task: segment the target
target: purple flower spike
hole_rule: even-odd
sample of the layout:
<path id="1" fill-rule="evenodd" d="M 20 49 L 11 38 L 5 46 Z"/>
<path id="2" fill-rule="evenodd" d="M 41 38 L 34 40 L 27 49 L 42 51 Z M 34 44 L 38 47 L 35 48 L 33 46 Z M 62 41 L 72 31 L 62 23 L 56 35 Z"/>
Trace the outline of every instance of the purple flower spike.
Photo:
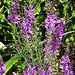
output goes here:
<path id="1" fill-rule="evenodd" d="M 39 67 L 37 65 L 33 66 L 32 65 L 31 63 L 32 68 L 31 66 L 31 70 L 29 67 L 24 69 L 22 73 L 22 75 L 49 75 L 50 71 L 50 70 L 45 71 L 43 68 L 43 70 Z M 49 65 L 48 64 L 48 66 L 49 66 Z"/>
<path id="2" fill-rule="evenodd" d="M 24 9 L 24 16 L 25 14 L 24 19 L 22 19 L 21 27 L 24 28 L 20 31 L 23 32 L 23 36 L 28 39 L 31 39 L 31 34 L 33 34 L 32 28 L 33 26 L 32 22 L 33 23 L 35 23 L 36 25 L 35 18 L 35 13 L 34 15 L 35 8 L 34 10 L 33 6 L 31 6 L 27 5 L 28 10 Z"/>
<path id="3" fill-rule="evenodd" d="M 70 44 L 67 44 L 67 49 L 64 54 L 61 58 L 59 68 L 59 75 L 61 74 L 62 75 L 62 74 L 65 75 L 73 75 L 74 73 L 72 69 L 73 65 L 73 62 L 72 64 L 73 61 L 71 63 L 68 55 L 69 49 Z"/>
<path id="4" fill-rule="evenodd" d="M 57 52 L 58 52 L 59 46 L 61 44 L 61 39 L 63 34 L 63 27 L 65 25 L 65 21 L 63 19 L 60 19 L 60 20 L 56 21 L 57 17 L 56 14 L 54 14 L 54 10 L 52 9 L 52 10 L 50 10 L 50 12 L 47 14 L 47 19 L 45 20 L 45 27 L 47 32 L 47 43 L 46 43 L 45 48 L 44 47 L 45 57 L 44 57 L 44 62 L 46 62 L 47 61 L 48 63 L 50 63 L 49 65 L 51 65 L 50 67 L 47 67 L 51 69 L 50 72 L 48 73 L 49 74 L 53 75 L 54 71 L 57 71 L 56 66 L 54 65 L 56 63 L 56 59 L 58 58 L 56 56 L 57 56 Z M 60 67 L 62 67 L 62 65 Z M 52 38 L 52 39 L 51 39 Z M 47 55 L 48 55 L 48 56 Z M 51 63 L 50 62 L 51 62 Z M 53 64 L 54 63 L 54 64 Z M 53 65 L 52 65 L 53 64 Z M 54 68 L 54 69 L 53 69 Z"/>
<path id="5" fill-rule="evenodd" d="M 0 75 L 3 75 L 5 73 L 6 69 L 5 64 L 3 62 L 2 56 L 0 54 Z"/>
<path id="6" fill-rule="evenodd" d="M 12 2 L 11 5 L 11 11 L 12 16 L 11 18 L 10 13 L 7 18 L 8 18 L 8 21 L 9 19 L 12 24 L 14 23 L 18 23 L 18 18 L 16 9 L 20 6 L 16 3 L 18 3 L 18 0 L 16 0 Z M 15 19 L 15 20 L 14 21 L 14 19 Z"/>

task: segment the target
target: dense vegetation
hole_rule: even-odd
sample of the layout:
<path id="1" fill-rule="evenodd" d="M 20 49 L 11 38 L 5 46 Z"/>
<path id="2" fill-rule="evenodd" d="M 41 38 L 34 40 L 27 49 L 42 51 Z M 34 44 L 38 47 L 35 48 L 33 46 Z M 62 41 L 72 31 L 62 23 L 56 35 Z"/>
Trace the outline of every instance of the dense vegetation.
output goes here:
<path id="1" fill-rule="evenodd" d="M 9 75 L 31 75 L 74 75 L 75 69 L 75 30 L 75 14 L 74 5 L 75 1 L 73 0 L 10 0 L 1 0 L 0 3 L 0 75 L 3 75 L 3 73 Z"/>

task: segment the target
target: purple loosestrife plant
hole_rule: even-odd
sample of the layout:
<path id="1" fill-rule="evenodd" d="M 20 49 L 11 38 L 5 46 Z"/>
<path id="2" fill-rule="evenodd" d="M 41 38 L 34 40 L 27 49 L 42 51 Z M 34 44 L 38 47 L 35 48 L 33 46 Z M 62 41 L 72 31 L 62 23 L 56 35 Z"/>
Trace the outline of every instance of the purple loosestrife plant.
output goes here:
<path id="1" fill-rule="evenodd" d="M 28 65 L 24 70 L 23 69 L 22 75 L 49 75 L 49 71 L 50 72 L 49 70 L 47 71 L 46 71 L 43 69 L 44 70 L 40 69 L 41 68 L 36 65 L 35 66 L 31 66 L 31 70 Z"/>
<path id="2" fill-rule="evenodd" d="M 53 74 L 51 72 L 53 72 L 53 68 L 51 68 L 52 64 L 54 61 L 51 60 L 53 59 L 54 60 L 51 50 L 51 45 L 49 44 L 52 38 L 51 35 L 52 37 L 53 30 L 55 30 L 55 25 L 57 22 L 55 19 L 57 18 L 55 14 L 54 15 L 54 11 L 53 8 L 50 12 L 49 14 L 48 12 L 47 19 L 45 21 L 45 26 L 47 33 L 47 39 L 46 37 L 47 42 L 44 49 L 45 55 L 44 59 L 44 63 L 43 64 L 48 64 L 46 66 L 46 68 L 47 66 L 49 71 L 50 69 L 50 73 L 48 74 Z M 48 65 L 49 63 L 50 66 L 48 67 Z"/>
<path id="3" fill-rule="evenodd" d="M 57 18 L 55 14 L 54 15 L 54 10 L 52 10 L 52 12 L 51 10 L 49 14 L 48 12 L 48 16 L 46 20 L 45 21 L 45 25 L 47 32 L 47 39 L 46 37 L 47 42 L 45 47 L 44 50 L 45 54 L 43 64 L 42 62 L 43 71 L 40 67 L 38 68 L 42 70 L 41 71 L 40 73 L 35 72 L 38 70 L 36 69 L 33 70 L 35 71 L 31 70 L 33 67 L 31 69 L 29 68 L 28 67 L 29 71 L 28 71 L 24 69 L 23 71 L 23 75 L 28 74 L 26 73 L 31 74 L 31 71 L 34 75 L 38 74 L 39 75 L 48 75 L 57 74 L 56 65 L 57 64 L 56 61 L 57 57 L 57 53 L 56 53 L 58 50 L 59 46 L 61 43 L 60 37 L 61 38 L 62 38 L 63 32 L 63 25 L 65 25 L 65 21 L 62 19 L 61 19 L 57 21 L 56 20 Z M 52 34 L 52 38 L 50 37 Z M 54 25 L 58 24 L 57 25 L 57 26 Z M 58 32 L 59 30 L 59 34 Z"/>
<path id="4" fill-rule="evenodd" d="M 12 2 L 11 5 L 11 15 L 12 15 L 11 17 L 9 13 L 8 16 L 8 21 L 9 19 L 12 24 L 14 23 L 18 23 L 18 18 L 16 9 L 20 6 L 16 3 L 18 3 L 18 0 L 16 0 Z"/>
<path id="5" fill-rule="evenodd" d="M 68 51 L 69 53 L 69 48 L 70 44 L 67 44 L 67 48 L 64 54 L 61 58 L 59 68 L 59 75 L 73 75 L 74 73 L 72 69 L 73 67 L 73 61 L 70 61 Z"/>
<path id="6" fill-rule="evenodd" d="M 29 46 L 29 43 L 30 43 L 32 48 L 34 48 L 34 50 L 32 51 L 32 49 L 31 48 L 29 52 L 31 51 L 31 52 L 34 52 L 35 49 L 35 52 L 38 59 L 38 53 L 37 53 L 37 49 L 40 50 L 37 48 L 37 42 L 39 41 L 37 40 L 37 26 L 36 26 L 36 19 L 35 19 L 35 14 L 34 13 L 35 13 L 35 9 L 33 8 L 33 5 L 27 5 L 27 9 L 24 9 L 24 16 L 22 20 L 21 27 L 22 27 L 22 30 L 21 31 L 23 33 L 23 35 L 27 42 L 30 42 L 28 43 Z M 30 68 L 31 65 L 30 66 L 28 65 L 29 67 L 27 67 L 27 69 L 26 68 L 23 70 L 22 75 L 37 75 L 37 74 L 40 74 L 38 72 L 39 69 L 37 70 L 35 69 L 35 67 Z M 30 53 L 30 55 L 29 54 L 27 54 L 30 57 L 31 56 L 31 60 L 29 59 L 26 60 L 29 61 L 28 64 L 30 64 L 31 60 L 34 61 L 34 58 L 32 58 L 33 55 L 33 53 Z M 29 41 L 30 39 L 32 39 L 32 41 Z M 35 36 L 36 38 L 34 38 Z M 35 47 L 34 44 L 35 44 Z M 33 28 L 34 28 L 34 29 Z M 33 39 L 32 38 L 33 38 Z M 32 42 L 33 41 L 33 42 Z M 36 49 L 35 48 L 36 48 Z M 28 57 L 27 58 L 28 58 Z M 40 60 L 39 60 L 40 61 Z"/>
<path id="7" fill-rule="evenodd" d="M 5 64 L 3 62 L 2 56 L 0 54 L 0 75 L 3 75 L 5 73 L 6 69 Z"/>
<path id="8" fill-rule="evenodd" d="M 57 26 L 55 26 L 55 30 L 53 30 L 53 35 L 49 45 L 51 45 L 51 47 L 50 51 L 54 53 L 56 53 L 58 51 L 59 47 L 60 43 L 61 45 L 61 40 L 63 33 L 63 28 L 66 23 L 65 24 L 65 19 L 64 21 L 61 17 L 61 19 L 57 21 Z"/>
<path id="9" fill-rule="evenodd" d="M 29 34 L 33 34 L 32 28 L 34 23 L 36 23 L 35 18 L 35 13 L 34 15 L 35 11 L 35 8 L 34 10 L 33 5 L 29 6 L 28 4 L 27 7 L 28 10 L 24 9 L 24 19 L 22 19 L 21 27 L 24 28 L 20 31 L 24 33 L 23 34 L 24 37 L 29 39 L 30 37 L 31 39 L 31 35 Z"/>
<path id="10" fill-rule="evenodd" d="M 55 10 L 51 11 L 50 12 L 49 14 L 48 12 L 47 19 L 45 21 L 45 27 L 47 32 L 47 36 L 46 41 L 47 39 L 47 44 L 45 45 L 49 45 L 48 44 L 51 40 L 53 38 L 49 37 L 52 35 L 53 31 L 54 29 L 55 31 L 55 25 L 57 22 L 55 19 L 57 18 L 53 11 Z M 45 46 L 44 50 L 46 53 L 47 48 Z M 54 16 L 54 17 L 53 18 L 53 16 Z"/>
<path id="11" fill-rule="evenodd" d="M 41 52 L 41 47 L 38 47 L 38 39 L 37 35 L 38 33 L 36 23 L 35 16 L 34 12 L 35 14 L 35 8 L 34 10 L 33 5 L 27 5 L 27 10 L 25 7 L 24 9 L 24 15 L 20 21 L 18 21 L 18 18 L 16 9 L 19 7 L 17 3 L 18 3 L 18 0 L 15 0 L 15 2 L 14 0 L 12 4 L 11 2 L 11 14 L 8 15 L 8 20 L 10 20 L 10 22 L 14 25 L 13 28 L 14 41 L 15 43 L 16 49 L 19 53 L 23 53 L 21 54 L 25 61 L 25 66 L 28 65 L 28 66 L 23 69 L 22 75 L 58 75 L 58 71 L 59 70 L 55 67 L 58 66 L 57 54 L 59 47 L 60 43 L 61 45 L 61 40 L 63 33 L 63 28 L 65 24 L 65 21 L 61 18 L 60 20 L 56 21 L 57 18 L 55 12 L 54 14 L 54 9 L 50 10 L 48 14 L 47 15 L 47 19 L 45 21 L 45 29 L 46 27 L 47 39 L 46 37 L 47 42 L 45 46 L 44 51 L 45 55 L 44 53 L 43 60 L 41 56 L 42 50 Z M 69 58 L 67 57 L 68 55 L 67 52 L 69 51 L 67 51 L 65 55 L 67 54 L 67 55 L 67 56 L 64 56 L 63 55 L 61 60 L 66 61 L 65 59 L 67 58 L 68 60 L 67 62 L 71 64 L 69 65 L 67 64 L 65 65 L 68 65 L 69 67 L 69 68 L 68 70 L 66 66 L 66 70 L 64 67 L 62 68 L 61 69 L 63 63 L 61 63 L 63 61 L 60 61 L 60 66 L 59 69 L 60 67 L 59 73 L 60 73 L 59 75 L 61 75 L 61 73 L 65 75 L 67 74 L 67 75 L 72 73 L 73 75 L 72 66 L 74 66 L 70 63 L 70 62 Z M 33 65 L 29 64 L 31 63 L 35 65 Z M 17 22 L 18 24 L 16 27 Z M 19 32 L 20 30 L 20 34 Z M 36 66 L 35 64 L 36 62 Z M 63 65 L 64 66 L 65 64 Z"/>
<path id="12" fill-rule="evenodd" d="M 46 20 L 45 21 L 45 25 L 47 33 L 47 39 L 46 37 L 47 42 L 44 49 L 45 53 L 45 58 L 44 59 L 45 63 L 49 64 L 50 65 L 49 70 L 50 68 L 50 74 L 56 74 L 56 70 L 57 72 L 56 68 L 56 64 L 57 64 L 59 63 L 56 63 L 57 55 L 57 54 L 59 47 L 60 43 L 61 45 L 61 40 L 60 39 L 62 38 L 63 32 L 63 26 L 65 25 L 65 21 L 62 19 L 61 19 L 57 21 L 56 20 L 57 18 L 55 13 L 54 15 L 54 11 L 53 8 L 50 12 L 49 14 L 48 12 L 48 16 Z M 57 25 L 57 26 L 54 25 L 58 24 Z M 52 36 L 52 37 L 51 38 L 51 36 Z"/>

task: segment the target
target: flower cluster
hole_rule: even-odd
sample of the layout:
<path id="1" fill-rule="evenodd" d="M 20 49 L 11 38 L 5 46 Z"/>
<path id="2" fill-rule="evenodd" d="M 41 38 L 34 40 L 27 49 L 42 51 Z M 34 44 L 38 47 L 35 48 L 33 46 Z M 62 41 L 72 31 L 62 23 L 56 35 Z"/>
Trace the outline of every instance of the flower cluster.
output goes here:
<path id="1" fill-rule="evenodd" d="M 46 62 L 47 61 L 49 65 L 52 65 L 49 67 L 51 72 L 50 74 L 55 74 L 52 72 L 56 71 L 55 67 L 56 69 L 56 64 L 58 63 L 56 63 L 58 48 L 59 50 L 59 44 L 60 46 L 61 42 L 60 38 L 62 38 L 63 32 L 63 26 L 65 25 L 65 21 L 61 18 L 60 20 L 56 21 L 57 17 L 56 18 L 56 14 L 54 14 L 54 10 L 51 10 L 49 14 L 48 12 L 48 16 L 46 20 L 45 21 L 45 25 L 47 33 L 47 39 L 46 37 L 47 42 L 44 49 L 45 53 L 45 56 L 44 61 Z M 53 69 L 54 67 L 54 71 Z"/>
<path id="2" fill-rule="evenodd" d="M 63 27 L 66 23 L 65 24 L 65 19 L 64 21 L 61 17 L 61 19 L 57 21 L 57 26 L 55 26 L 55 30 L 53 30 L 53 36 L 50 42 L 51 50 L 49 50 L 55 53 L 58 51 L 59 47 L 60 43 L 61 45 L 61 40 L 63 33 Z"/>
<path id="3" fill-rule="evenodd" d="M 55 26 L 55 24 L 58 22 L 54 19 L 57 19 L 56 14 L 54 14 L 54 10 L 51 10 L 50 13 L 47 14 L 47 19 L 45 21 L 45 27 L 47 32 L 49 32 L 53 30 Z"/>
<path id="4" fill-rule="evenodd" d="M 50 71 L 51 70 L 46 70 L 46 72 L 43 68 L 43 70 L 39 68 L 41 67 L 38 67 L 36 64 L 35 66 L 32 66 L 31 70 L 28 65 L 24 70 L 23 69 L 22 75 L 49 75 Z M 47 68 L 46 67 L 46 69 L 47 69 Z"/>
<path id="5" fill-rule="evenodd" d="M 47 42 L 46 47 L 44 49 L 45 53 L 47 51 L 47 47 L 51 40 L 51 37 L 50 37 L 52 34 L 54 29 L 55 31 L 55 24 L 58 22 L 54 19 L 57 19 L 56 15 L 54 14 L 54 10 L 51 10 L 49 14 L 48 12 L 47 19 L 45 21 L 45 26 L 47 33 L 47 39 L 46 37 Z M 50 48 L 49 49 L 50 51 Z"/>
<path id="6" fill-rule="evenodd" d="M 46 20 L 45 21 L 45 26 L 47 33 L 47 41 L 48 43 L 47 43 L 45 48 L 44 49 L 46 53 L 47 48 L 46 48 L 48 45 L 49 44 L 50 47 L 51 45 L 50 51 L 54 52 L 52 51 L 58 51 L 59 45 L 61 42 L 60 38 L 62 38 L 63 32 L 63 27 L 66 23 L 64 22 L 66 21 L 61 18 L 60 20 L 56 21 L 57 17 L 56 18 L 56 14 L 54 14 L 54 10 L 51 10 L 49 14 L 48 12 L 48 16 Z M 52 39 L 51 38 L 50 36 L 52 36 Z M 57 23 L 57 27 L 56 25 Z M 53 34 L 54 35 L 52 35 L 52 34 Z M 50 38 L 49 39 L 49 37 L 50 37 Z"/>
<path id="7" fill-rule="evenodd" d="M 0 75 L 4 75 L 2 74 L 5 73 L 6 69 L 5 64 L 3 62 L 1 54 L 0 57 Z"/>
<path id="8" fill-rule="evenodd" d="M 11 5 L 11 15 L 12 15 L 11 17 L 9 13 L 8 16 L 8 21 L 9 19 L 12 24 L 14 23 L 12 22 L 17 23 L 18 23 L 18 18 L 16 9 L 20 6 L 16 3 L 18 3 L 18 0 L 16 0 L 12 2 Z"/>
<path id="9" fill-rule="evenodd" d="M 53 74 L 56 74 L 54 73 L 55 69 L 54 67 L 56 67 L 55 64 L 56 66 L 55 60 L 56 62 L 56 54 L 57 56 L 56 52 L 58 51 L 59 45 L 61 42 L 60 38 L 62 37 L 63 33 L 63 25 L 65 25 L 65 21 L 62 19 L 61 19 L 57 21 L 56 20 L 57 18 L 55 14 L 54 15 L 54 11 L 50 11 L 50 13 L 48 13 L 48 16 L 46 20 L 45 21 L 45 25 L 47 32 L 47 39 L 46 37 L 47 42 L 45 48 L 44 49 L 45 53 L 44 60 L 42 64 L 44 66 L 45 70 L 42 71 L 40 68 L 41 72 L 40 70 L 41 73 L 38 74 L 38 73 L 37 70 L 38 69 L 31 70 L 29 67 L 27 70 L 23 70 L 23 74 L 24 75 L 25 72 L 25 74 L 29 74 L 33 73 L 35 75 L 36 75 L 36 74 L 40 75 L 44 75 L 43 73 L 44 71 L 45 75 Z M 50 35 L 52 35 L 52 40 L 50 36 Z M 58 24 L 57 25 L 57 26 L 54 25 Z M 26 26 L 21 26 L 24 27 Z M 49 58 L 50 57 L 52 58 Z"/>
<path id="10" fill-rule="evenodd" d="M 29 39 L 30 37 L 31 39 L 31 35 L 28 35 L 33 33 L 32 30 L 33 24 L 36 23 L 35 20 L 35 13 L 34 15 L 35 11 L 35 8 L 34 10 L 33 5 L 30 6 L 27 6 L 27 9 L 29 10 L 24 9 L 24 19 L 23 17 L 21 25 L 22 29 L 21 32 L 23 32 L 23 35 L 24 37 Z"/>
<path id="11" fill-rule="evenodd" d="M 71 63 L 68 55 L 69 49 L 69 44 L 67 44 L 67 51 L 66 49 L 65 53 L 61 58 L 59 68 L 59 75 L 63 74 L 64 75 L 73 75 L 74 73 L 72 70 L 73 64 L 73 60 Z"/>

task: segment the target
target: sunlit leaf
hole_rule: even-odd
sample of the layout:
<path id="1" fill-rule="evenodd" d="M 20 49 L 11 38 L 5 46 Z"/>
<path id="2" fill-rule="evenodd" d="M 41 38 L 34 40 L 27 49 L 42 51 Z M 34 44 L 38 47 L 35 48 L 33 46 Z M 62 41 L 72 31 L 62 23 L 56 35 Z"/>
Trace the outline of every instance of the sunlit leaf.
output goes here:
<path id="1" fill-rule="evenodd" d="M 46 0 L 42 0 L 40 1 L 44 1 Z"/>
<path id="2" fill-rule="evenodd" d="M 22 0 L 19 0 L 20 3 Z"/>
<path id="3" fill-rule="evenodd" d="M 1 29 L 2 29 L 1 25 L 0 28 Z"/>
<path id="4" fill-rule="evenodd" d="M 72 16 L 74 16 L 75 18 L 75 11 L 73 11 Z"/>
<path id="5" fill-rule="evenodd" d="M 66 40 L 67 44 L 69 42 L 69 38 L 67 38 Z"/>
<path id="6" fill-rule="evenodd" d="M 72 34 L 70 37 L 71 42 L 72 41 L 74 41 L 74 38 Z"/>
<path id="7" fill-rule="evenodd" d="M 63 2 L 68 2 L 68 0 L 63 0 Z"/>
<path id="8" fill-rule="evenodd" d="M 14 64 L 22 57 L 18 54 L 16 55 L 9 60 L 5 63 L 6 68 L 6 72 L 2 75 L 5 75 Z"/>
<path id="9" fill-rule="evenodd" d="M 71 33 L 75 32 L 75 29 L 74 31 L 70 31 L 63 34 L 63 36 Z"/>
<path id="10" fill-rule="evenodd" d="M 35 14 L 38 14 L 41 10 L 39 2 L 38 1 L 35 7 L 36 11 L 35 10 Z"/>
<path id="11" fill-rule="evenodd" d="M 0 14 L 0 18 L 5 18 L 5 15 L 4 14 Z"/>
<path id="12" fill-rule="evenodd" d="M 4 19 L 1 19 L 1 22 L 4 22 Z"/>
<path id="13" fill-rule="evenodd" d="M 2 10 L 4 6 L 3 5 L 0 9 L 0 12 L 2 12 Z"/>

